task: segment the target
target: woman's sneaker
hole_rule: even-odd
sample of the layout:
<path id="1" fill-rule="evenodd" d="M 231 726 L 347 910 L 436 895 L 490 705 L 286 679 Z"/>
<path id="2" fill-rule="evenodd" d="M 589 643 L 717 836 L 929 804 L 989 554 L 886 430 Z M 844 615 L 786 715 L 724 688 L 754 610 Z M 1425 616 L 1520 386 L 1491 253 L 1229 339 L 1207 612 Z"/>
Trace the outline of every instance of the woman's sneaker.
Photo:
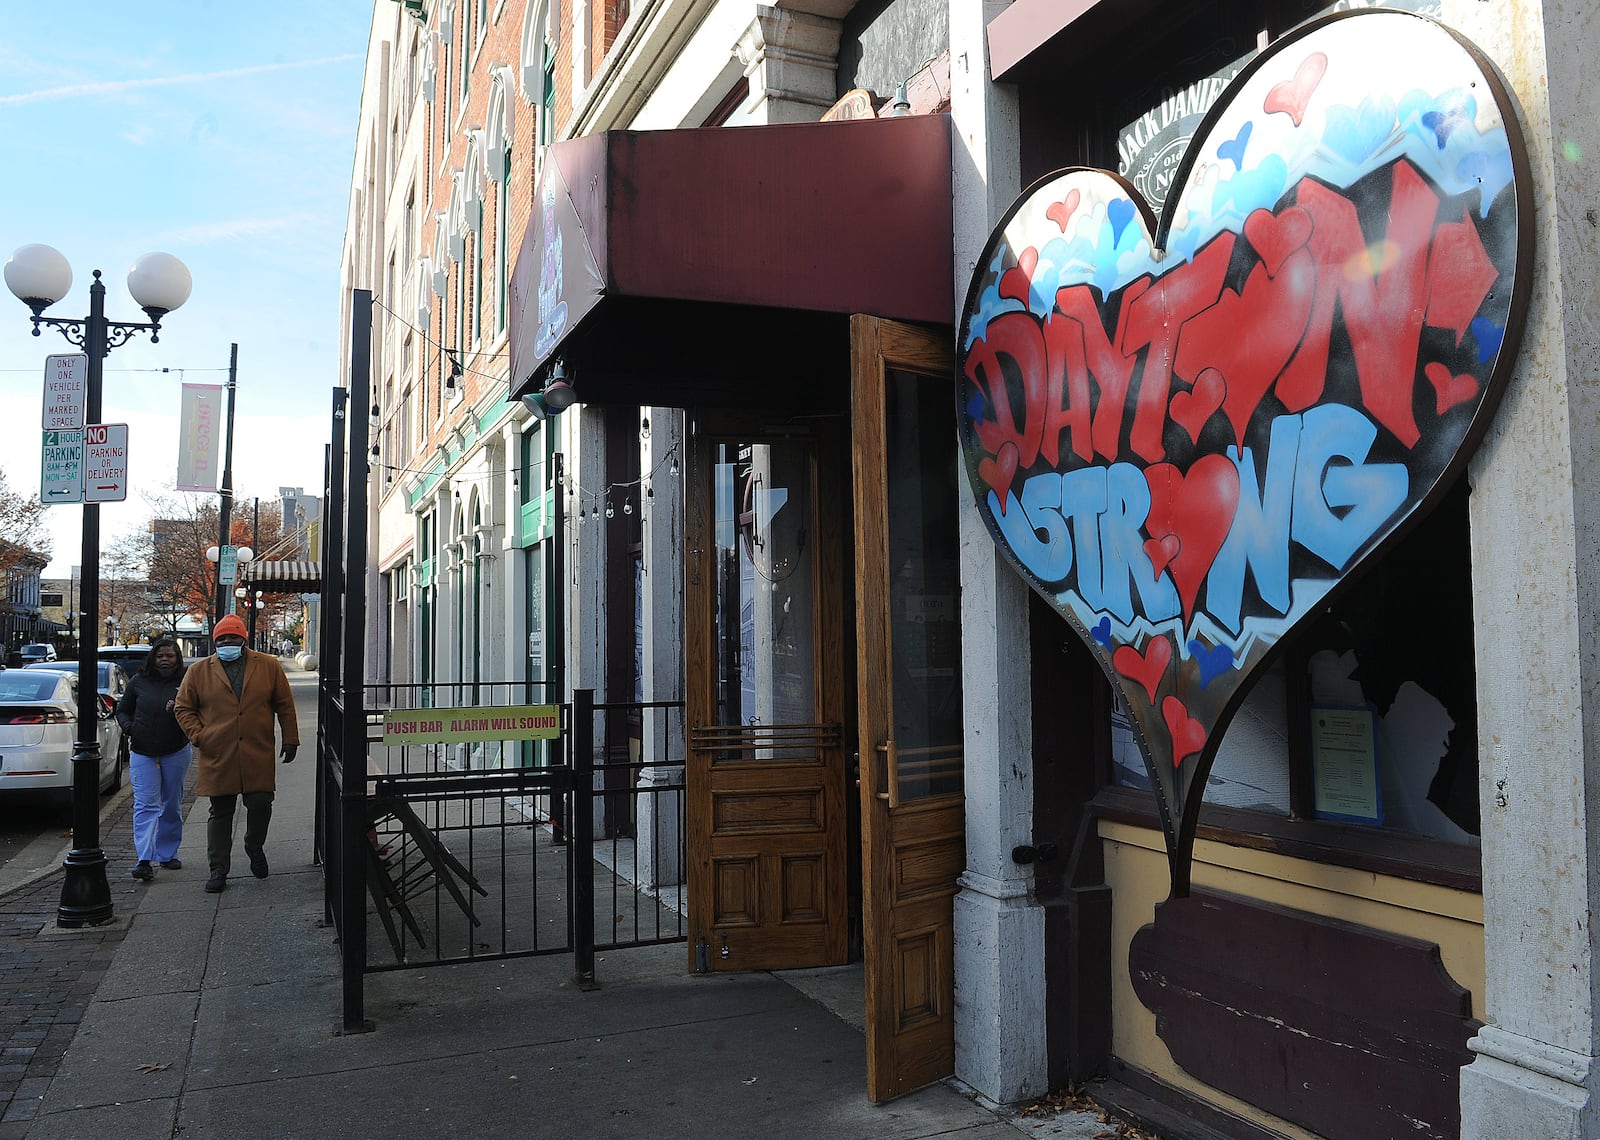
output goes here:
<path id="1" fill-rule="evenodd" d="M 154 880 L 155 872 L 148 860 L 139 860 L 130 873 L 132 878 L 148 882 Z"/>

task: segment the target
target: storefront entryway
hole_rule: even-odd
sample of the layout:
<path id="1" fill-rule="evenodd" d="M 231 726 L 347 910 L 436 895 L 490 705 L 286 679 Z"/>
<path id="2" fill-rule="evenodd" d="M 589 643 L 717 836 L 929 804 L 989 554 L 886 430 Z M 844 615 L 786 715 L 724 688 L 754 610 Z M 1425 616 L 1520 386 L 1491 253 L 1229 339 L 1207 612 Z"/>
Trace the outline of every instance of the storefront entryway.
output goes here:
<path id="1" fill-rule="evenodd" d="M 849 434 L 837 418 L 701 414 L 690 445 L 685 528 L 689 752 L 686 802 L 691 968 L 713 972 L 841 965 L 852 959 L 851 916 L 859 907 L 871 1099 L 887 1100 L 949 1074 L 953 1068 L 953 899 L 964 862 L 956 463 L 948 333 L 858 315 L 851 322 L 852 398 Z"/>

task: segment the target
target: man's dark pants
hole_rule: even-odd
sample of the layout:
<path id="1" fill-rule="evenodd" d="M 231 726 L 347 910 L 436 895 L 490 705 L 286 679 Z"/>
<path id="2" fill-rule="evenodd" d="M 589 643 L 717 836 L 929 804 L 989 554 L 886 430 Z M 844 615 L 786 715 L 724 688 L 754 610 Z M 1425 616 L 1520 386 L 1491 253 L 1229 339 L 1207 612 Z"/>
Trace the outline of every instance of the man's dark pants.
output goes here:
<path id="1" fill-rule="evenodd" d="M 207 826 L 207 849 L 210 874 L 226 876 L 230 873 L 234 818 L 239 794 L 210 796 L 210 810 Z M 246 816 L 244 846 L 247 853 L 261 850 L 264 846 L 271 817 L 274 794 L 271 790 L 242 793 Z"/>

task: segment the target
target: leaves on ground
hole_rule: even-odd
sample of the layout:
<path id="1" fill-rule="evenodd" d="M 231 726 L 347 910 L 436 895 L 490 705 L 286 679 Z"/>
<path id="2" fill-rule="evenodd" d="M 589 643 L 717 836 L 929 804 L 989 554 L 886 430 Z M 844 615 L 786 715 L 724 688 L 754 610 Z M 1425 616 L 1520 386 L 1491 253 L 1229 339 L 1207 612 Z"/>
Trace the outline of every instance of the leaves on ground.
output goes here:
<path id="1" fill-rule="evenodd" d="M 1095 1114 L 1098 1122 L 1110 1126 L 1093 1133 L 1095 1140 L 1163 1140 L 1158 1134 L 1146 1131 L 1118 1118 L 1098 1104 L 1082 1086 L 1070 1086 L 1051 1092 L 1021 1106 L 1017 1115 L 1027 1118 L 1053 1117 L 1065 1112 L 1090 1112 Z"/>
<path id="2" fill-rule="evenodd" d="M 136 1066 L 136 1071 L 143 1074 L 152 1074 L 167 1071 L 170 1067 L 170 1063 L 164 1063 L 148 1062 Z"/>

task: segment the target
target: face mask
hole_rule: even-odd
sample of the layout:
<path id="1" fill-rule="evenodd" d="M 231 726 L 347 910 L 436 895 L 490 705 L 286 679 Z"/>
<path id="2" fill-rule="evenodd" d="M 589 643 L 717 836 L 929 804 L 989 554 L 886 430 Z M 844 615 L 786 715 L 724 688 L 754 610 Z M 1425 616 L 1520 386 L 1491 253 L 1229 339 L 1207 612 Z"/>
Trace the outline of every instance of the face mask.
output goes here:
<path id="1" fill-rule="evenodd" d="M 177 665 L 160 665 L 156 667 L 156 674 L 163 678 L 168 678 L 175 674 L 177 670 Z"/>
<path id="2" fill-rule="evenodd" d="M 244 647 L 235 645 L 233 646 L 218 646 L 216 650 L 216 655 L 221 661 L 228 662 L 232 662 L 240 658 Z"/>

